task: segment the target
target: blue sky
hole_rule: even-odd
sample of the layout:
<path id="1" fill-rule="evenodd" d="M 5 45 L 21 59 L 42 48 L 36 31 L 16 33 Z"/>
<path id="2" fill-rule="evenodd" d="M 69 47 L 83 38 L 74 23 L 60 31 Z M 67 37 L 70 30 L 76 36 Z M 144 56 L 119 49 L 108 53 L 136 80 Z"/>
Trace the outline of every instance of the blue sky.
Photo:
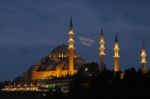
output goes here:
<path id="1" fill-rule="evenodd" d="M 140 60 L 141 46 L 143 39 L 147 50 L 147 56 L 148 66 L 150 66 L 150 30 L 150 20 L 149 22 L 150 14 L 150 1 L 146 0 L 1 0 L 0 3 L 0 66 L 0 81 L 9 80 L 13 80 L 16 76 L 20 75 L 25 71 L 33 64 L 39 62 L 41 58 L 50 53 L 52 49 L 59 45 L 64 43 L 67 44 L 68 35 L 68 30 L 70 18 L 72 15 L 75 32 L 75 44 L 76 52 L 78 53 L 88 61 L 91 62 L 99 62 L 98 49 L 98 44 L 100 33 L 101 27 L 103 27 L 104 31 L 106 46 L 106 56 L 105 60 L 107 65 L 109 69 L 113 69 L 113 45 L 115 37 L 115 33 L 117 32 L 120 46 L 120 67 L 122 71 L 127 68 L 134 67 L 137 69 L 140 67 Z M 91 39 L 95 41 L 91 47 L 83 45 L 78 38 L 83 37 Z"/>

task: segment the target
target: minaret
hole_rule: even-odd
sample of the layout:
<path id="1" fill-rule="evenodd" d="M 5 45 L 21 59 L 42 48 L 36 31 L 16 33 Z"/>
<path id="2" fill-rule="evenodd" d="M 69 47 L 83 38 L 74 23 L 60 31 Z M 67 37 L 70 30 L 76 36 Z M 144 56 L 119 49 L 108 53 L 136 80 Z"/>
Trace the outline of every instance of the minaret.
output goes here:
<path id="1" fill-rule="evenodd" d="M 104 36 L 103 29 L 102 27 L 101 32 L 99 44 L 99 49 L 100 63 L 100 68 L 99 68 L 101 72 L 104 71 L 105 67 L 104 63 L 105 51 L 105 43 Z"/>
<path id="2" fill-rule="evenodd" d="M 119 45 L 118 41 L 117 34 L 116 34 L 114 46 L 114 57 L 113 55 L 114 59 L 114 72 L 118 72 L 119 70 L 119 56 L 120 58 L 119 53 Z"/>
<path id="3" fill-rule="evenodd" d="M 146 57 L 146 50 L 144 45 L 144 41 L 142 45 L 141 56 L 141 69 L 143 73 L 147 73 L 148 71 Z"/>
<path id="4" fill-rule="evenodd" d="M 74 35 L 73 26 L 72 19 L 71 17 L 69 31 L 68 35 L 69 37 L 68 44 L 69 58 L 69 74 L 72 75 L 73 75 L 75 71 L 74 70 Z"/>

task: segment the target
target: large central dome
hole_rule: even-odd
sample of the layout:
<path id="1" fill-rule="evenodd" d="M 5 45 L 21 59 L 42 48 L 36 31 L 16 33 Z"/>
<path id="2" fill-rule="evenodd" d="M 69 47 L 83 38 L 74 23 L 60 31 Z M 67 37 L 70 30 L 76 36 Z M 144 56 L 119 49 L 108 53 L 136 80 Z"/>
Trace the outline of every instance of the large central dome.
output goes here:
<path id="1" fill-rule="evenodd" d="M 42 58 L 40 61 L 36 66 L 36 64 L 32 66 L 32 69 L 41 70 L 48 70 L 57 68 L 58 65 L 62 64 L 63 66 L 63 68 L 68 68 L 68 61 L 69 57 L 68 46 L 64 44 L 60 45 L 53 49 L 50 54 Z M 80 68 L 85 62 L 85 61 L 84 59 L 80 57 L 81 56 L 75 53 L 74 56 L 74 65 L 76 69 Z"/>
<path id="2" fill-rule="evenodd" d="M 52 50 L 51 54 L 60 53 L 62 53 L 67 54 L 68 52 L 68 46 L 64 44 L 58 46 Z"/>

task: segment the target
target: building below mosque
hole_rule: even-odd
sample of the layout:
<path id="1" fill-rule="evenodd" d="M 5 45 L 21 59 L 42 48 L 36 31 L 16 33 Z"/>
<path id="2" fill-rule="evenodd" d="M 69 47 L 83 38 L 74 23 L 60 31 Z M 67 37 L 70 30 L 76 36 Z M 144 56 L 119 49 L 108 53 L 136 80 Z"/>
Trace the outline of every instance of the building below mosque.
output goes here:
<path id="1" fill-rule="evenodd" d="M 27 81 L 31 81 L 38 80 L 47 79 L 51 77 L 63 77 L 67 75 L 71 75 L 69 73 L 69 63 L 68 65 L 69 61 L 68 63 L 69 55 L 68 46 L 63 44 L 64 45 L 60 45 L 53 49 L 51 53 L 45 57 L 41 59 L 41 61 L 37 64 L 35 64 L 29 68 L 29 70 L 23 73 L 23 80 Z M 84 64 L 85 64 L 85 60 L 78 55 L 79 54 L 74 53 L 74 72 L 76 73 L 79 68 Z"/>

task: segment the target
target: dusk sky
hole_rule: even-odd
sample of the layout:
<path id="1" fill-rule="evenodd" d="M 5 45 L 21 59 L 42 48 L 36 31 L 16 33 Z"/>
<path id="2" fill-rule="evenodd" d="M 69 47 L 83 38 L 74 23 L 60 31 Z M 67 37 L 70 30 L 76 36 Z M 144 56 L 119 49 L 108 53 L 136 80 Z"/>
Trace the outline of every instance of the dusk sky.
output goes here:
<path id="1" fill-rule="evenodd" d="M 116 32 L 117 31 L 120 48 L 120 69 L 124 70 L 131 67 L 135 67 L 137 70 L 140 66 L 140 56 L 141 52 L 142 42 L 144 40 L 147 53 L 147 58 L 149 69 L 150 67 L 150 0 L 0 0 L 0 81 L 8 80 L 12 80 L 19 75 L 21 75 L 24 71 L 28 70 L 30 66 L 40 61 L 41 58 L 47 55 L 57 46 L 61 44 L 67 44 L 68 40 L 68 34 L 70 17 L 72 17 L 74 26 L 75 38 L 75 51 L 79 54 L 89 62 L 99 62 L 98 47 L 98 40 L 99 42 L 101 28 L 103 27 L 105 39 L 106 47 L 106 53 L 105 62 L 108 68 L 112 70 L 113 68 L 113 46 Z M 91 46 L 84 45 L 80 39 L 78 39 L 81 37 L 90 39 L 95 42 L 90 42 Z"/>

